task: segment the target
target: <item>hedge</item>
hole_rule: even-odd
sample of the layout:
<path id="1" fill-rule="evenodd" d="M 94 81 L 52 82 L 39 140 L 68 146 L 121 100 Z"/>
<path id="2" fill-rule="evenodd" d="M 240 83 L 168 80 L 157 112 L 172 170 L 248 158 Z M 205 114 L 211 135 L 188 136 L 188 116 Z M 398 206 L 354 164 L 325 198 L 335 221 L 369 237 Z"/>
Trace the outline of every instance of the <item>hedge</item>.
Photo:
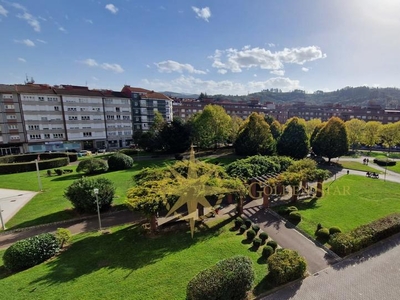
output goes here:
<path id="1" fill-rule="evenodd" d="M 220 261 L 215 265 L 198 273 L 188 284 L 186 294 L 187 295 L 186 300 L 212 300 L 216 299 L 225 300 L 242 300 L 246 298 L 246 294 L 252 287 L 255 277 L 251 259 L 244 256 L 236 256 Z"/>
<path id="2" fill-rule="evenodd" d="M 129 156 L 123 153 L 115 153 L 108 158 L 108 166 L 110 171 L 114 171 L 121 170 L 129 169 L 133 166 L 134 162 L 132 158 Z"/>
<path id="3" fill-rule="evenodd" d="M 373 161 L 375 163 L 380 166 L 394 166 L 396 165 L 396 161 L 392 160 L 380 159 L 375 158 Z"/>
<path id="4" fill-rule="evenodd" d="M 49 233 L 45 233 L 36 236 L 21 240 L 15 243 L 8 248 L 4 253 L 3 258 L 4 266 L 11 271 L 19 271 L 24 270 L 39 264 L 52 257 L 59 251 L 59 243 L 56 237 Z"/>
<path id="5" fill-rule="evenodd" d="M 344 256 L 369 246 L 392 235 L 400 232 L 400 213 L 395 213 L 359 227 L 347 233 L 337 233 L 331 236 L 329 243 L 331 245 L 331 249 L 340 256 Z"/>
<path id="6" fill-rule="evenodd" d="M 269 273 L 269 277 L 274 284 L 280 285 L 303 277 L 306 270 L 307 265 L 305 259 L 302 257 L 295 251 L 288 249 L 284 249 L 276 252 L 269 257 L 267 261 L 268 265 Z"/>
<path id="7" fill-rule="evenodd" d="M 29 161 L 31 162 L 12 163 L 4 164 L 0 164 L 0 174 L 9 174 L 27 172 L 36 171 L 36 165 L 35 161 Z M 63 167 L 67 165 L 68 165 L 68 161 L 67 157 L 64 155 L 62 156 L 63 157 L 46 160 L 41 160 L 38 162 L 39 168 L 40 170 L 53 169 Z"/>
<path id="8" fill-rule="evenodd" d="M 36 159 L 40 158 L 40 162 L 57 158 L 64 158 L 68 156 L 70 158 L 70 162 L 78 161 L 77 160 L 78 158 L 76 153 L 75 153 L 54 152 L 56 153 L 46 153 L 24 154 L 13 155 L 1 156 L 0 159 L 0 164 L 15 163 L 31 162 L 36 160 Z"/>

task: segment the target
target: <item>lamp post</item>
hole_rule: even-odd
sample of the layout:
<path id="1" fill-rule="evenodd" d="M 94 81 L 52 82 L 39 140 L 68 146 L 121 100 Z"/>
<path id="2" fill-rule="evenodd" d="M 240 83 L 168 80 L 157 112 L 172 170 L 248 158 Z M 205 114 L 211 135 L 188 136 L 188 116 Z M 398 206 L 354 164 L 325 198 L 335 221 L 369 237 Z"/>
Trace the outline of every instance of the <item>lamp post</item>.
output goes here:
<path id="1" fill-rule="evenodd" d="M 99 190 L 98 188 L 94 188 L 93 191 L 95 195 L 96 199 L 97 208 L 98 218 L 99 226 L 99 230 L 102 230 L 101 220 L 100 215 L 100 211 L 98 197 Z"/>
<path id="2" fill-rule="evenodd" d="M 384 183 L 386 180 L 387 167 L 388 161 L 389 153 L 387 153 L 386 156 L 385 173 L 384 174 Z"/>
<path id="3" fill-rule="evenodd" d="M 8 229 L 5 227 L 5 223 L 3 218 L 1 204 L 0 207 L 0 219 L 3 230 L 4 230 Z M 0 200 L 2 200 L 10 198 L 22 196 L 24 194 L 19 194 L 17 195 L 8 197 L 2 198 Z"/>
<path id="4" fill-rule="evenodd" d="M 68 147 L 66 147 L 66 153 L 68 165 L 70 164 L 70 161 L 68 151 Z"/>

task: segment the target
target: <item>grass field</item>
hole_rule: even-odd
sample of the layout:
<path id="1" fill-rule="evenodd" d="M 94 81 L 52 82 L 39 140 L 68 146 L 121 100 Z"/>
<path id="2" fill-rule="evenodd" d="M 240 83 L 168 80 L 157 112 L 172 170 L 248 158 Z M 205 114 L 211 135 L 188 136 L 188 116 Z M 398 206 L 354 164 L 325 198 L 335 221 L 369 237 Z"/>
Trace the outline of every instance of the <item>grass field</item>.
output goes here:
<path id="1" fill-rule="evenodd" d="M 256 275 L 255 286 L 255 294 L 260 293 L 271 287 L 264 278 L 267 273 L 267 266 L 260 258 L 261 248 L 256 252 L 249 250 L 251 245 L 244 243 L 244 236 L 228 230 L 234 225 L 230 220 L 226 220 L 210 228 L 204 228 L 195 233 L 193 240 L 186 229 L 178 231 L 164 233 L 155 237 L 144 236 L 139 225 L 114 228 L 110 234 L 87 233 L 74 236 L 72 244 L 69 249 L 50 261 L 19 273 L 8 276 L 0 258 L 0 282 L 1 292 L 3 296 L 9 295 L 10 299 L 61 299 L 65 300 L 96 299 L 185 299 L 186 287 L 190 279 L 200 271 L 213 265 L 220 260 L 236 255 L 245 255 L 251 258 Z M 5 251 L 0 251 L 1 257 Z"/>
<path id="2" fill-rule="evenodd" d="M 345 169 L 356 170 L 368 172 L 376 172 L 380 173 L 379 171 L 372 166 L 370 165 L 365 165 L 361 163 L 353 161 L 343 161 L 339 164 Z"/>
<path id="3" fill-rule="evenodd" d="M 395 166 L 388 166 L 387 169 L 394 172 L 399 173 L 400 173 L 400 162 L 397 162 Z"/>
<path id="4" fill-rule="evenodd" d="M 316 201 L 310 200 L 297 204 L 303 220 L 297 225 L 302 229 L 313 236 L 319 222 L 325 227 L 339 226 L 345 232 L 394 212 L 400 212 L 400 191 L 399 184 L 391 182 L 379 180 L 353 175 L 346 175 L 331 183 L 324 184 L 324 196 Z"/>
<path id="5" fill-rule="evenodd" d="M 29 202 L 6 224 L 8 229 L 12 229 L 31 226 L 65 220 L 77 217 L 70 202 L 63 196 L 64 190 L 75 180 L 82 177 L 84 175 L 75 172 L 76 166 L 70 166 L 63 169 L 73 169 L 74 173 L 58 176 L 54 175 L 49 177 L 46 170 L 40 171 L 42 185 L 44 190 L 36 196 Z M 92 177 L 104 177 L 110 179 L 115 184 L 116 188 L 115 198 L 113 204 L 116 206 L 121 205 L 125 202 L 126 196 L 126 191 L 133 186 L 132 176 L 139 172 L 142 168 L 153 165 L 159 166 L 169 161 L 167 160 L 144 160 L 135 162 L 134 168 L 127 170 L 106 173 Z M 1 175 L 0 188 L 38 191 L 38 182 L 36 172 L 25 172 L 25 173 Z"/>

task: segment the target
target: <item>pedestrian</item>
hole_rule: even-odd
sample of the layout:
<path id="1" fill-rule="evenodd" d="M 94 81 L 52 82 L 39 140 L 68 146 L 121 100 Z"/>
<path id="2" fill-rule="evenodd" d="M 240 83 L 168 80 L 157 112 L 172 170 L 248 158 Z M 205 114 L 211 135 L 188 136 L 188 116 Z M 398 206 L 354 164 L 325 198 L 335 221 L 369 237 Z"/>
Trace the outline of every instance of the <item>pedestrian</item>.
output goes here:
<path id="1" fill-rule="evenodd" d="M 347 170 L 347 175 L 349 175 L 349 170 Z"/>
<path id="2" fill-rule="evenodd" d="M 367 158 L 366 163 L 368 166 L 369 163 L 369 159 Z"/>
<path id="3" fill-rule="evenodd" d="M 365 166 L 366 162 L 366 158 L 363 159 L 363 163 Z"/>

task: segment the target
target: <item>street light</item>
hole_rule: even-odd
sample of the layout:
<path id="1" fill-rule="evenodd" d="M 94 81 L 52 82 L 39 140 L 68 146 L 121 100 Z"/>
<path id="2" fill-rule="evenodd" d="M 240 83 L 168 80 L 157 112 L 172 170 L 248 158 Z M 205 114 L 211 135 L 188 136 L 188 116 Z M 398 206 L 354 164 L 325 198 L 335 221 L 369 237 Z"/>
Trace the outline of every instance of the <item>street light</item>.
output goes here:
<path id="1" fill-rule="evenodd" d="M 100 214 L 99 204 L 98 197 L 99 190 L 98 188 L 94 188 L 93 191 L 95 195 L 96 199 L 97 208 L 98 218 L 99 226 L 99 230 L 102 230 L 102 228 Z"/>
<path id="2" fill-rule="evenodd" d="M 70 160 L 68 152 L 68 147 L 66 147 L 66 153 L 68 165 L 70 164 Z"/>
<path id="3" fill-rule="evenodd" d="M 388 161 L 389 153 L 387 153 L 386 156 L 385 172 L 384 175 L 384 183 L 386 181 L 386 177 L 387 169 Z"/>
<path id="4" fill-rule="evenodd" d="M 3 218 L 1 204 L 0 207 L 0 219 L 3 230 L 4 230 L 8 229 L 5 227 L 5 223 Z M 10 198 L 22 196 L 24 194 L 19 194 L 17 195 L 8 197 L 2 198 L 0 200 L 2 200 Z"/>

